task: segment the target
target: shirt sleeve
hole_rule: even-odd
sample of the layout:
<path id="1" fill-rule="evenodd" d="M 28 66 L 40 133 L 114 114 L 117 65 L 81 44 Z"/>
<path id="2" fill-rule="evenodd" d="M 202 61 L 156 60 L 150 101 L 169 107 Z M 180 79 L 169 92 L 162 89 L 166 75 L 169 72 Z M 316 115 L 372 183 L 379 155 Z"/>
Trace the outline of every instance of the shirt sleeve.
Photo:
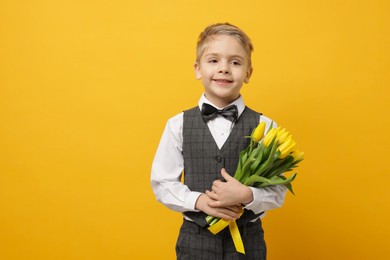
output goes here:
<path id="1" fill-rule="evenodd" d="M 287 189 L 284 185 L 277 185 L 273 186 L 262 188 L 249 187 L 252 191 L 253 195 L 253 201 L 245 206 L 246 209 L 250 209 L 256 214 L 269 210 L 281 207 L 283 205 Z M 264 116 L 260 116 L 260 122 L 266 122 L 266 132 L 271 127 L 276 129 L 277 124 L 270 119 Z M 272 127 L 271 125 L 272 122 Z"/>
<path id="2" fill-rule="evenodd" d="M 283 205 L 286 192 L 287 188 L 282 185 L 277 185 L 264 188 L 260 188 L 250 187 L 252 191 L 253 195 L 253 201 L 245 206 L 246 209 L 250 209 L 256 214 L 273 209 L 281 207 Z"/>
<path id="3" fill-rule="evenodd" d="M 162 203 L 169 208 L 175 211 L 181 212 L 190 211 L 197 211 L 195 208 L 195 204 L 201 193 L 192 191 L 185 185 L 181 182 L 181 178 L 184 167 L 184 162 L 182 152 L 182 139 L 183 117 L 183 113 L 181 113 L 176 116 L 168 120 L 167 124 L 165 128 L 152 164 L 151 177 L 151 183 L 153 191 L 158 201 Z"/>

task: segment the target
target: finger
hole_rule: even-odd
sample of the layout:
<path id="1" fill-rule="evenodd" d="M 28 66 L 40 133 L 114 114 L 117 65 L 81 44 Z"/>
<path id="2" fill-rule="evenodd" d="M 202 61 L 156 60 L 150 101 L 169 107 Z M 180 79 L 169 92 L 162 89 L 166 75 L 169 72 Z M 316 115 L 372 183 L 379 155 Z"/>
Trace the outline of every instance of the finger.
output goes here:
<path id="1" fill-rule="evenodd" d="M 207 203 L 210 207 L 217 208 L 222 207 L 224 206 L 222 202 L 221 202 L 216 199 L 211 200 L 213 201 L 208 201 L 208 203 Z"/>
<path id="2" fill-rule="evenodd" d="M 218 185 L 212 185 L 211 189 L 214 193 L 218 193 L 219 187 Z"/>
<path id="3" fill-rule="evenodd" d="M 221 170 L 221 174 L 223 178 L 227 181 L 232 180 L 230 179 L 235 179 L 227 173 L 225 169 L 226 168 L 222 168 Z"/>
<path id="4" fill-rule="evenodd" d="M 227 208 L 237 213 L 240 212 L 240 208 L 236 206 L 231 206 L 227 207 Z"/>
<path id="5" fill-rule="evenodd" d="M 237 216 L 238 218 L 238 214 L 231 211 L 227 210 L 223 208 L 219 208 L 211 215 L 222 218 L 226 220 L 234 220 Z"/>
<path id="6" fill-rule="evenodd" d="M 222 182 L 219 178 L 218 180 L 213 181 L 213 186 L 217 186 L 215 187 L 221 186 L 219 185 L 223 183 Z"/>
<path id="7" fill-rule="evenodd" d="M 217 200 L 218 196 L 216 193 L 208 191 L 207 189 L 206 191 L 206 195 L 210 198 L 214 200 Z"/>
<path id="8" fill-rule="evenodd" d="M 224 181 L 220 178 L 219 178 L 215 180 L 214 180 L 213 184 L 215 181 L 215 183 L 219 182 L 223 182 Z"/>
<path id="9" fill-rule="evenodd" d="M 217 208 L 216 212 L 217 212 L 216 216 L 229 220 L 233 220 L 238 218 L 240 217 L 239 214 L 226 208 Z"/>
<path id="10" fill-rule="evenodd" d="M 239 215 L 237 218 L 224 214 L 221 214 L 220 218 L 228 221 L 233 221 L 237 219 L 238 217 L 239 219 Z"/>
<path id="11" fill-rule="evenodd" d="M 233 221 L 237 218 L 235 218 L 226 214 L 221 213 L 217 213 L 216 215 L 215 213 L 215 216 L 228 221 Z"/>
<path id="12" fill-rule="evenodd" d="M 222 208 L 220 207 L 226 208 L 233 211 L 238 212 L 239 212 L 239 208 L 238 210 L 237 207 L 233 206 L 232 205 L 225 202 L 226 201 L 220 201 L 222 200 L 214 199 L 216 200 L 208 201 L 208 205 L 211 207 L 216 208 Z"/>

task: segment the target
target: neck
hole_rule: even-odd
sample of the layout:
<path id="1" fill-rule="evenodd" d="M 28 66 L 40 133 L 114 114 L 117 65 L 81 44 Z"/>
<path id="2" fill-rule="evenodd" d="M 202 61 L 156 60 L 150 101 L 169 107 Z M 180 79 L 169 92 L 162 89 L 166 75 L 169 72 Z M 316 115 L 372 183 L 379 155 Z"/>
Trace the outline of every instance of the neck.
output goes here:
<path id="1" fill-rule="evenodd" d="M 205 94 L 205 97 L 214 105 L 220 108 L 223 108 L 227 106 L 236 100 L 241 96 L 239 95 L 238 97 L 232 98 L 228 98 L 224 99 L 216 98 L 211 97 Z"/>

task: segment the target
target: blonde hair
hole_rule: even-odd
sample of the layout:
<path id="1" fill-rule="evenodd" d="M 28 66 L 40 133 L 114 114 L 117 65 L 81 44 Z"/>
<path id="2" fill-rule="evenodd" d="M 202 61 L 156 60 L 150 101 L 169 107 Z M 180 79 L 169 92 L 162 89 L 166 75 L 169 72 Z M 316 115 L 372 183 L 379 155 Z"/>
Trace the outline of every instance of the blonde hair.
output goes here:
<path id="1" fill-rule="evenodd" d="M 248 60 L 249 64 L 249 67 L 251 67 L 251 55 L 254 49 L 252 43 L 250 39 L 244 31 L 237 27 L 231 24 L 227 23 L 217 23 L 208 26 L 199 36 L 197 44 L 196 57 L 196 61 L 199 62 L 202 55 L 204 51 L 207 46 L 207 43 L 211 40 L 213 36 L 218 35 L 227 35 L 235 37 L 240 43 L 247 53 L 249 58 Z"/>

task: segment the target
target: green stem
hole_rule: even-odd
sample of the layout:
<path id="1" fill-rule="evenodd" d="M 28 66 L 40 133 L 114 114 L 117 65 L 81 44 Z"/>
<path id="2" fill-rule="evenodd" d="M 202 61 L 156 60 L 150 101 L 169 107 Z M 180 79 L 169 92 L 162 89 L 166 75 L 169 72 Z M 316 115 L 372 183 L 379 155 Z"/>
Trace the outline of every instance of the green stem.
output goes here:
<path id="1" fill-rule="evenodd" d="M 211 223 L 209 225 L 211 226 L 218 222 L 220 219 L 220 218 L 215 217 Z"/>

